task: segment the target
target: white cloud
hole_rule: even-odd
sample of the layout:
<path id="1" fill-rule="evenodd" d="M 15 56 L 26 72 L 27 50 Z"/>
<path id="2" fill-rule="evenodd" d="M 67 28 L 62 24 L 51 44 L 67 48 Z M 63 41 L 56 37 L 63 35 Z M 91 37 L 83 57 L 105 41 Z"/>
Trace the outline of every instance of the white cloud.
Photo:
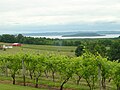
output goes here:
<path id="1" fill-rule="evenodd" d="M 0 0 L 0 23 L 1 27 L 3 25 L 29 25 L 33 24 L 42 25 L 61 24 L 72 23 L 80 23 L 89 22 L 110 21 L 120 22 L 120 1 L 118 0 L 79 0 Z"/>

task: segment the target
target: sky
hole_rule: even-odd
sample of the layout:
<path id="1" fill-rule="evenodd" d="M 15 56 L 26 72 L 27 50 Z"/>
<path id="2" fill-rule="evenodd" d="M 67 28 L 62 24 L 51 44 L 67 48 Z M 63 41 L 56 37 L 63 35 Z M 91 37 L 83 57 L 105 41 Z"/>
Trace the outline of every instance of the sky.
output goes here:
<path id="1" fill-rule="evenodd" d="M 4 33 L 9 32 L 9 33 L 18 32 L 34 32 L 45 31 L 60 31 L 59 27 L 60 28 L 64 31 L 65 30 L 74 30 L 78 29 L 82 30 L 89 29 L 107 30 L 112 28 L 112 30 L 119 30 L 120 28 L 120 0 L 0 0 L 0 33 Z M 106 25 L 107 25 L 107 27 L 103 26 Z M 72 26 L 71 28 L 69 27 Z M 102 26 L 103 28 L 100 27 Z"/>

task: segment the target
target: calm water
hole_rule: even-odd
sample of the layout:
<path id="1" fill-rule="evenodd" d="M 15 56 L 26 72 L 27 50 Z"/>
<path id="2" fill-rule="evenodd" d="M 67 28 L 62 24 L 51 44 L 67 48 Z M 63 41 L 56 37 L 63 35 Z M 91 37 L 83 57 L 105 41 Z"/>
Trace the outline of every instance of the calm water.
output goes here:
<path id="1" fill-rule="evenodd" d="M 97 36 L 85 37 L 68 37 L 56 36 L 30 36 L 33 37 L 44 37 L 53 39 L 57 38 L 62 39 L 78 39 L 91 38 L 91 39 L 94 38 L 92 39 L 97 38 L 115 38 L 120 36 L 120 34 L 108 34 L 104 36 Z"/>

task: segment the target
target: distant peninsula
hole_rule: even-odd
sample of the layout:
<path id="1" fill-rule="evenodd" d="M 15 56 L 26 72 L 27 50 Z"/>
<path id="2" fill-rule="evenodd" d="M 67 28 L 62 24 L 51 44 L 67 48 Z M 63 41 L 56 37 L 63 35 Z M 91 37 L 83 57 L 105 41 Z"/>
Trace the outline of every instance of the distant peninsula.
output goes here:
<path id="1" fill-rule="evenodd" d="M 87 37 L 100 36 L 104 36 L 106 35 L 97 34 L 99 33 L 89 32 L 83 32 L 79 33 L 67 35 L 63 35 L 62 37 Z"/>

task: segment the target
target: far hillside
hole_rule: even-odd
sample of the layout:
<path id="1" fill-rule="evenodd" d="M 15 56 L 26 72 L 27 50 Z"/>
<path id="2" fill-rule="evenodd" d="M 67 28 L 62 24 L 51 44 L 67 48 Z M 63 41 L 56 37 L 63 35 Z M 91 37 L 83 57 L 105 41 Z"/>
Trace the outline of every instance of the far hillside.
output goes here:
<path id="1" fill-rule="evenodd" d="M 88 37 L 93 36 L 105 36 L 97 33 L 91 32 L 82 32 L 80 33 L 72 34 L 68 35 L 64 35 L 61 37 L 83 37 L 90 36 Z"/>

